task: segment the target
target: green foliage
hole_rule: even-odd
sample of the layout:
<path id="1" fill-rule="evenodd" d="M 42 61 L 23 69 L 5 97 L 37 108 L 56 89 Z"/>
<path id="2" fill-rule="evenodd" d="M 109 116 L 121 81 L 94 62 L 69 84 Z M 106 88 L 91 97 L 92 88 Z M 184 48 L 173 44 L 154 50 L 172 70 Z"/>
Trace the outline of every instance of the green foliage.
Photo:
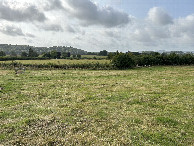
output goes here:
<path id="1" fill-rule="evenodd" d="M 61 58 L 65 59 L 70 57 L 71 55 L 71 53 L 69 52 L 62 52 L 61 54 Z"/>
<path id="2" fill-rule="evenodd" d="M 131 57 L 128 57 L 132 59 L 128 61 L 131 62 L 135 63 L 135 65 L 138 66 L 146 66 L 163 65 L 193 65 L 194 63 L 194 55 L 192 54 L 177 54 L 173 52 L 174 53 L 166 54 L 160 54 L 156 52 L 153 52 L 149 53 L 136 54 L 132 53 L 125 53 L 127 54 Z M 113 65 L 114 65 L 118 68 L 122 69 L 123 68 L 130 68 L 130 64 L 129 67 L 122 66 L 128 62 L 127 60 L 128 56 L 123 53 L 110 53 L 108 57 L 110 60 L 112 57 Z"/>
<path id="3" fill-rule="evenodd" d="M 79 54 L 83 55 L 87 53 L 86 51 L 80 49 L 74 48 L 70 46 L 71 47 L 65 46 L 61 46 L 45 47 L 37 47 L 26 45 L 14 45 L 4 44 L 0 44 L 0 51 L 4 51 L 7 55 L 10 55 L 12 50 L 13 51 L 16 52 L 17 55 L 21 54 L 23 52 L 28 52 L 30 48 L 37 52 L 38 54 L 42 54 L 44 52 L 52 52 L 50 51 L 54 50 L 58 52 L 70 52 L 72 54 Z"/>
<path id="4" fill-rule="evenodd" d="M 3 57 L 1 56 L 6 56 L 6 53 L 4 51 L 0 51 L 0 56 Z"/>
<path id="5" fill-rule="evenodd" d="M 108 54 L 109 53 L 105 50 L 101 51 L 100 51 L 98 55 L 101 56 L 107 56 Z"/>
<path id="6" fill-rule="evenodd" d="M 79 53 L 77 56 L 78 59 L 81 59 L 81 55 Z"/>
<path id="7" fill-rule="evenodd" d="M 22 52 L 21 55 L 21 57 L 28 57 L 28 53 L 24 52 Z"/>
<path id="8" fill-rule="evenodd" d="M 45 52 L 47 53 L 44 53 L 42 57 L 51 58 L 51 56 L 50 52 Z"/>
<path id="9" fill-rule="evenodd" d="M 49 58 L 41 57 L 0 57 L 0 61 L 6 61 L 19 60 L 46 60 Z"/>
<path id="10" fill-rule="evenodd" d="M 11 52 L 10 56 L 13 57 L 17 57 L 17 55 L 15 51 L 11 51 Z"/>
<path id="11" fill-rule="evenodd" d="M 39 56 L 38 53 L 31 48 L 29 50 L 28 57 L 38 57 Z"/>
<path id="12" fill-rule="evenodd" d="M 60 59 L 61 57 L 61 52 L 58 52 L 54 50 L 50 52 L 51 58 L 54 59 Z"/>
<path id="13" fill-rule="evenodd" d="M 119 53 L 113 57 L 112 61 L 113 67 L 120 69 L 126 69 L 133 68 L 135 65 L 135 61 L 133 59 L 132 55 L 129 53 Z"/>
<path id="14" fill-rule="evenodd" d="M 112 60 L 115 55 L 117 54 L 113 53 L 109 53 L 107 59 Z"/>

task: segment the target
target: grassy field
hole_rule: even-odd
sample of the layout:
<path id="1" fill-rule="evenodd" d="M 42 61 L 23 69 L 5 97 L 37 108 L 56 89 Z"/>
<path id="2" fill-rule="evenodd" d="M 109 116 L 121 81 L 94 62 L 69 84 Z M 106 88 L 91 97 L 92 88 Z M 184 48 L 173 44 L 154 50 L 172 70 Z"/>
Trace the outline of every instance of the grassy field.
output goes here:
<path id="1" fill-rule="evenodd" d="M 59 65 L 62 64 L 79 64 L 92 63 L 90 64 L 97 63 L 110 63 L 110 60 L 97 60 L 93 59 L 89 60 L 88 59 L 84 60 L 85 59 L 81 60 L 77 60 L 63 59 L 53 59 L 49 60 L 17 60 L 13 61 L 15 62 L 21 63 L 25 65 L 26 64 L 48 64 L 50 63 Z M 0 63 L 11 63 L 12 61 L 0 61 Z"/>
<path id="2" fill-rule="evenodd" d="M 23 74 L 15 75 L 14 70 L 4 70 L 0 69 L 0 144 L 7 145 L 97 145 L 166 145 L 193 145 L 194 137 L 194 66 L 188 67 L 159 67 L 143 68 L 121 71 L 102 71 L 80 70 L 28 70 Z"/>

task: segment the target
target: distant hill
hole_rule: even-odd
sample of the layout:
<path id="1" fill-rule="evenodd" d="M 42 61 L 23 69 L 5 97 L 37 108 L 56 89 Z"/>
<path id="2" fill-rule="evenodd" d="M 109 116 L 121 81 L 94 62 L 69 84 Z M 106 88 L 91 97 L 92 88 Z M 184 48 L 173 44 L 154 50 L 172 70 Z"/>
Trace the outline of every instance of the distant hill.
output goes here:
<path id="1" fill-rule="evenodd" d="M 31 48 L 39 54 L 41 54 L 45 52 L 49 52 L 53 50 L 56 50 L 58 52 L 70 52 L 73 56 L 74 54 L 76 55 L 78 54 L 83 55 L 87 54 L 87 51 L 82 50 L 80 49 L 74 48 L 70 46 L 70 47 L 65 46 L 61 46 L 45 47 L 38 47 L 26 45 L 18 45 L 4 44 L 0 44 L 0 51 L 4 51 L 7 55 L 9 55 L 13 52 L 14 52 L 18 55 L 19 55 L 23 52 L 28 52 L 30 48 Z"/>

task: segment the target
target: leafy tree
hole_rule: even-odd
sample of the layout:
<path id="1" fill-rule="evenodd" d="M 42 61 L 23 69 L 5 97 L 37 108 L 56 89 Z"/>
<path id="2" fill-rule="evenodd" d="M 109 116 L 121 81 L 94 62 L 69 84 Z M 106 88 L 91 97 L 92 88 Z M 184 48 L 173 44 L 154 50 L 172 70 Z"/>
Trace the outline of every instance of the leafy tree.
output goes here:
<path id="1" fill-rule="evenodd" d="M 42 55 L 44 56 L 42 57 L 51 58 L 51 56 L 50 52 L 47 52 Z"/>
<path id="2" fill-rule="evenodd" d="M 61 57 L 65 59 L 70 57 L 71 56 L 70 52 L 62 52 Z"/>
<path id="3" fill-rule="evenodd" d="M 28 57 L 38 57 L 39 56 L 38 53 L 31 48 L 29 50 Z"/>
<path id="4" fill-rule="evenodd" d="M 81 59 L 81 55 L 79 53 L 77 56 L 78 59 Z"/>
<path id="5" fill-rule="evenodd" d="M 71 53 L 69 51 L 67 54 L 67 57 L 70 57 L 71 55 Z"/>
<path id="6" fill-rule="evenodd" d="M 61 57 L 61 52 L 58 52 L 54 50 L 50 52 L 51 58 L 56 59 L 60 59 Z"/>
<path id="7" fill-rule="evenodd" d="M 181 61 L 182 66 L 183 65 L 187 65 L 194 64 L 194 56 L 191 55 L 193 54 L 184 54 L 183 56 L 182 54 Z"/>
<path id="8" fill-rule="evenodd" d="M 96 52 L 87 52 L 87 55 L 98 55 L 98 53 Z"/>
<path id="9" fill-rule="evenodd" d="M 61 57 L 61 58 L 66 59 L 67 57 L 67 53 L 66 52 L 62 52 Z"/>
<path id="10" fill-rule="evenodd" d="M 107 59 L 113 59 L 113 57 L 114 57 L 116 53 L 109 53 Z"/>
<path id="11" fill-rule="evenodd" d="M 60 59 L 61 57 L 61 52 L 57 52 L 57 59 Z"/>
<path id="12" fill-rule="evenodd" d="M 52 59 L 56 59 L 57 57 L 57 52 L 53 50 L 53 51 L 50 52 L 51 57 Z"/>
<path id="13" fill-rule="evenodd" d="M 28 53 L 24 52 L 22 52 L 21 55 L 21 57 L 27 57 L 28 55 Z"/>
<path id="14" fill-rule="evenodd" d="M 100 52 L 98 55 L 101 56 L 107 56 L 108 54 L 109 53 L 105 50 L 101 51 Z"/>
<path id="15" fill-rule="evenodd" d="M 29 57 L 33 57 L 33 54 L 34 52 L 32 48 L 30 48 L 29 51 L 28 55 Z"/>
<path id="16" fill-rule="evenodd" d="M 11 51 L 10 56 L 15 57 L 17 57 L 17 55 L 15 51 Z"/>
<path id="17" fill-rule="evenodd" d="M 4 51 L 0 51 L 0 56 L 6 56 L 6 53 Z"/>
<path id="18" fill-rule="evenodd" d="M 135 61 L 133 59 L 131 54 L 129 53 L 119 53 L 113 57 L 112 63 L 115 68 L 122 69 L 126 69 L 131 68 L 135 66 Z"/>

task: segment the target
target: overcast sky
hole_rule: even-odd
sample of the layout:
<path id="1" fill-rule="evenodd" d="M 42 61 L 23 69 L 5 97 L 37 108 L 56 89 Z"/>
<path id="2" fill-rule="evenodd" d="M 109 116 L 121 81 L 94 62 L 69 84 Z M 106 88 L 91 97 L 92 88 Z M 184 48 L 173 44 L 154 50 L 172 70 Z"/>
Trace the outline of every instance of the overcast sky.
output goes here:
<path id="1" fill-rule="evenodd" d="M 0 0 L 0 44 L 26 44 L 36 46 L 73 46 L 88 51 L 98 51 L 103 50 L 114 51 L 118 50 L 123 52 L 128 51 L 140 51 L 151 50 L 156 51 L 160 50 L 173 51 L 194 51 L 194 0 L 112 0 L 33 0 L 29 1 L 23 0 Z"/>

